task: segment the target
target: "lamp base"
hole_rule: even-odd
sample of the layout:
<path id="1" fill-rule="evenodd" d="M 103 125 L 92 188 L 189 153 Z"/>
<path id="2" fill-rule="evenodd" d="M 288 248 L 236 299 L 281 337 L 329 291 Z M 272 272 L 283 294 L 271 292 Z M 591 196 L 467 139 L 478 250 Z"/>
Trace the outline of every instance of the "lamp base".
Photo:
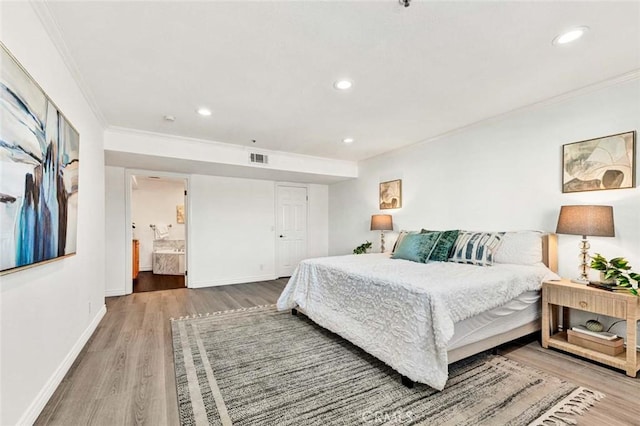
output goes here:
<path id="1" fill-rule="evenodd" d="M 588 284 L 588 270 L 590 266 L 588 262 L 590 257 L 588 253 L 590 246 L 586 235 L 582 235 L 582 240 L 580 244 L 580 260 L 581 258 L 580 271 L 581 273 L 578 279 L 571 281 L 580 284 Z"/>

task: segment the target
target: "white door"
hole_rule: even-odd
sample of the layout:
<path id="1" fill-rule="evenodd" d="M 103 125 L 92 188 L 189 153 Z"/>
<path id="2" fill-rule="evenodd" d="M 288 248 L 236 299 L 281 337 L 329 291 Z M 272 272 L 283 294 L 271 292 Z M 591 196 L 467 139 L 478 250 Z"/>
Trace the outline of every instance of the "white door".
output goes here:
<path id="1" fill-rule="evenodd" d="M 180 223 L 180 222 L 184 223 L 185 227 L 184 231 L 185 239 L 184 255 L 180 256 L 181 261 L 180 270 L 184 270 L 184 281 L 185 287 L 189 288 L 188 269 L 188 265 L 187 261 L 188 257 L 188 238 L 189 232 L 188 228 L 189 224 L 187 218 L 189 217 L 188 212 L 189 201 L 188 198 L 188 190 L 189 182 L 187 178 L 184 181 L 185 190 L 184 188 L 184 198 L 182 207 L 181 212 L 181 216 L 177 222 Z M 177 217 L 179 214 L 177 211 Z"/>
<path id="2" fill-rule="evenodd" d="M 306 257 L 307 251 L 307 188 L 298 186 L 277 185 L 276 247 L 278 256 L 277 273 L 279 277 L 291 276 L 295 268 L 300 261 Z"/>

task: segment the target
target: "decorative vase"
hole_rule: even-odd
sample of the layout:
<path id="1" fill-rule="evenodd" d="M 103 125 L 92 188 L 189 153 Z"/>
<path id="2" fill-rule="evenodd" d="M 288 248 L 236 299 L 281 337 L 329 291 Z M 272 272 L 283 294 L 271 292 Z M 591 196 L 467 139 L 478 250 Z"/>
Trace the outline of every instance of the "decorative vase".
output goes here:
<path id="1" fill-rule="evenodd" d="M 588 330 L 595 332 L 602 332 L 604 328 L 604 327 L 599 321 L 595 320 L 588 320 L 585 325 Z"/>

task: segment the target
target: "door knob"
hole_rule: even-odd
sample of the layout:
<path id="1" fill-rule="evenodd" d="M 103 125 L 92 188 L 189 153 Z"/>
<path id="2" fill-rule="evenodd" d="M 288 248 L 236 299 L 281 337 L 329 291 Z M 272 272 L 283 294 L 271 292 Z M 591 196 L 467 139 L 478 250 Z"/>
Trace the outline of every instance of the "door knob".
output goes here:
<path id="1" fill-rule="evenodd" d="M 285 236 L 281 235 L 278 237 L 282 238 Z"/>

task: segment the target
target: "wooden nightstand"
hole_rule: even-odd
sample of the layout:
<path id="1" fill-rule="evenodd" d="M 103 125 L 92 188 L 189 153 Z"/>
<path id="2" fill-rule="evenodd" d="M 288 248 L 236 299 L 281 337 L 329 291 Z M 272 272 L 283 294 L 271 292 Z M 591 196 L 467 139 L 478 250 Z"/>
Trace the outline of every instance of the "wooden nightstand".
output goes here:
<path id="1" fill-rule="evenodd" d="M 635 377 L 640 368 L 640 354 L 636 349 L 637 341 L 637 322 L 640 318 L 640 297 L 625 293 L 611 292 L 573 283 L 568 280 L 543 282 L 542 291 L 542 346 L 546 348 L 551 347 L 572 353 L 625 371 L 628 376 Z M 612 356 L 576 345 L 568 343 L 566 331 L 569 326 L 569 308 L 576 309 L 617 318 L 626 319 L 626 338 L 627 346 L 626 351 L 616 356 Z M 562 314 L 564 330 L 559 332 L 558 327 L 559 310 Z"/>

